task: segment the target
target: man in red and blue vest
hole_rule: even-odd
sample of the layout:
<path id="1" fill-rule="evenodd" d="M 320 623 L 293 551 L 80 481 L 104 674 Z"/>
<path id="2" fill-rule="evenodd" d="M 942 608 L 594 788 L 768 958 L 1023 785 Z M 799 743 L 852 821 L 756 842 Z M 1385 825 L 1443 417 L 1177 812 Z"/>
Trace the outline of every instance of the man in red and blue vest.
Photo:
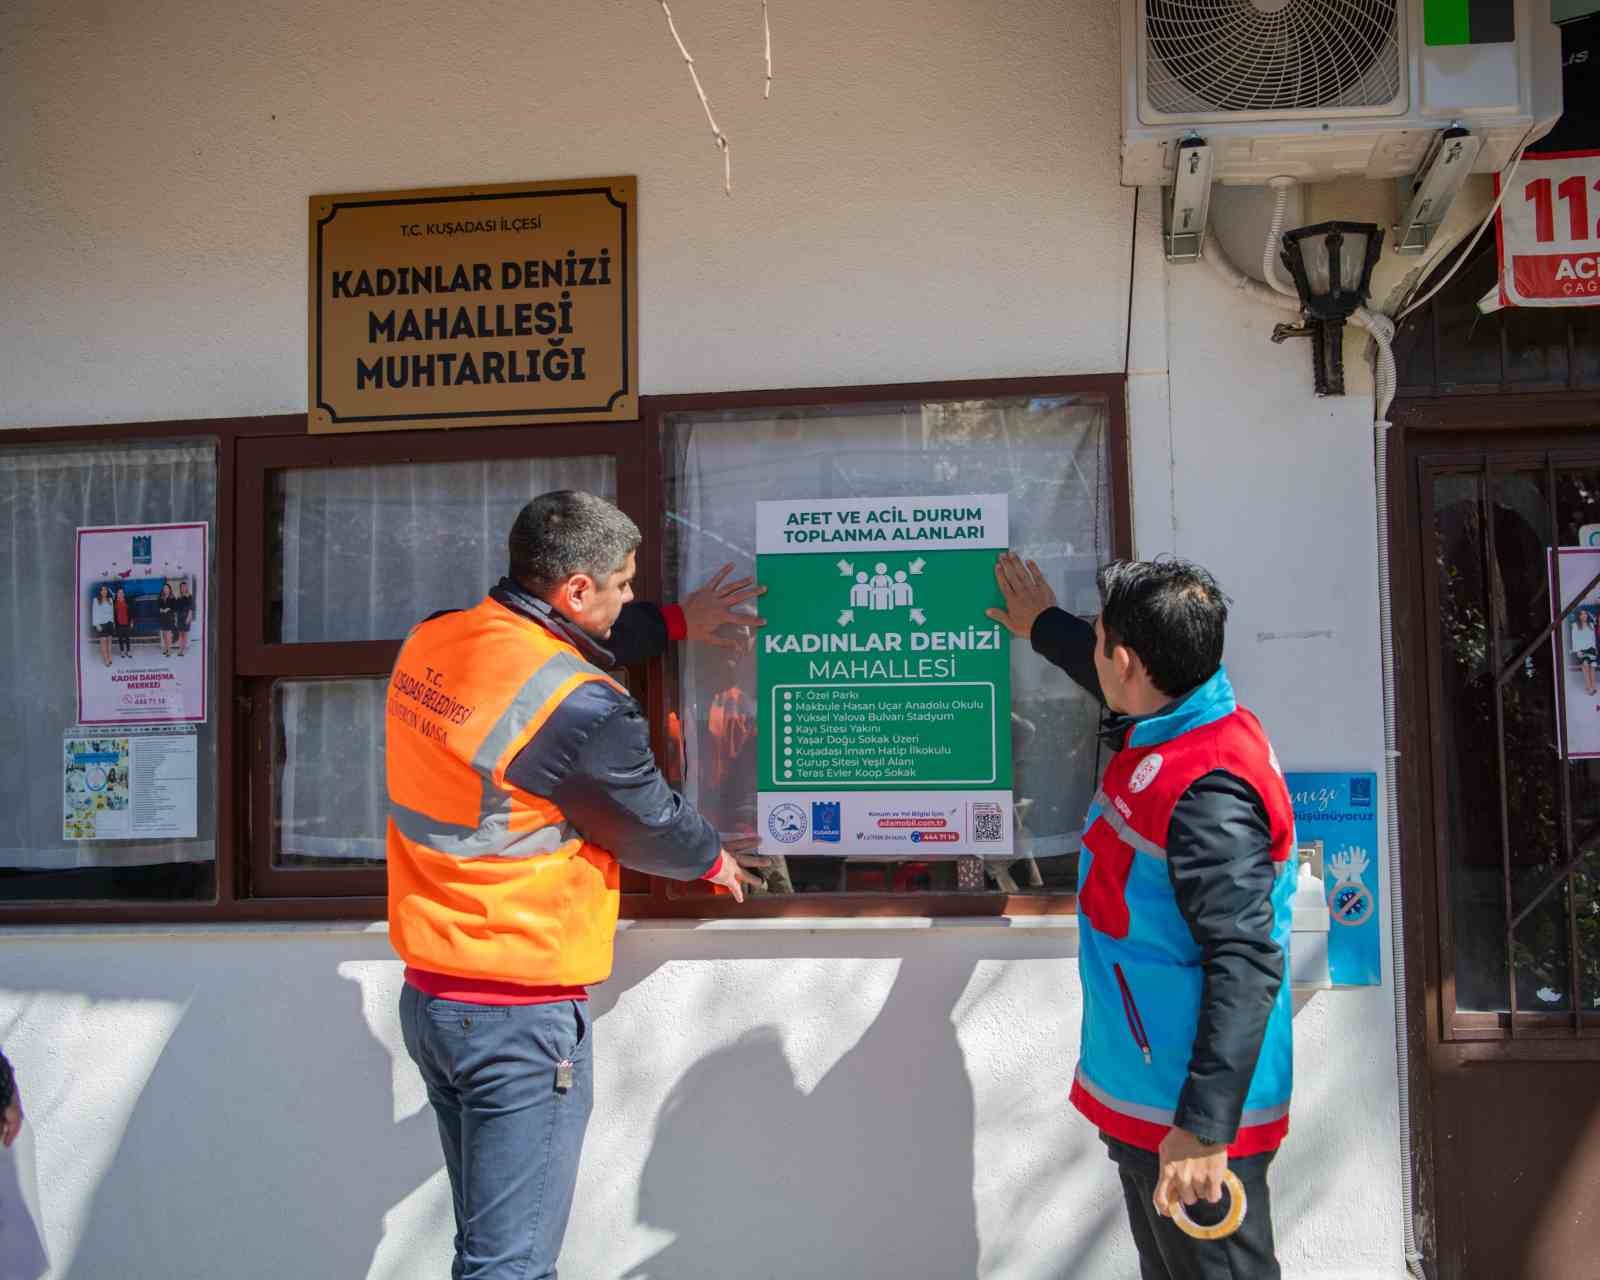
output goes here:
<path id="1" fill-rule="evenodd" d="M 1108 564 L 1097 575 L 1102 610 L 1092 623 L 1061 610 L 1036 564 L 1001 555 L 995 572 L 1007 607 L 988 612 L 1106 706 L 1105 736 L 1113 753 L 1085 819 L 1079 869 L 1080 971 L 1084 994 L 1082 1048 L 1070 1099 L 1098 1128 L 1119 1171 L 1144 1280 L 1277 1280 L 1266 1172 L 1287 1129 L 1292 1077 L 1292 1013 L 1287 971 L 1295 842 L 1291 802 L 1274 753 L 1257 719 L 1237 703 L 1221 661 L 1228 601 L 1206 570 L 1176 559 Z M 1247 1210 L 1243 1225 L 1226 1239 L 1199 1241 L 1181 1232 L 1171 1219 L 1173 1203 L 1221 1202 L 1224 1173 L 1231 1168 L 1245 1186 Z"/>

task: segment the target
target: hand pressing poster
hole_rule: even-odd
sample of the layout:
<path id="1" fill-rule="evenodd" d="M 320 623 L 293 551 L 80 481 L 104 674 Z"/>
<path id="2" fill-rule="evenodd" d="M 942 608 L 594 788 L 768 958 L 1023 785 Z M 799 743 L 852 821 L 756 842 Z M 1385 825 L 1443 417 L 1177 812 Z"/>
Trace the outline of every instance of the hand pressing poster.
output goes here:
<path id="1" fill-rule="evenodd" d="M 203 721 L 206 717 L 206 661 L 208 526 L 204 523 L 78 528 L 74 635 L 77 677 L 77 721 L 84 725 L 115 725 Z"/>

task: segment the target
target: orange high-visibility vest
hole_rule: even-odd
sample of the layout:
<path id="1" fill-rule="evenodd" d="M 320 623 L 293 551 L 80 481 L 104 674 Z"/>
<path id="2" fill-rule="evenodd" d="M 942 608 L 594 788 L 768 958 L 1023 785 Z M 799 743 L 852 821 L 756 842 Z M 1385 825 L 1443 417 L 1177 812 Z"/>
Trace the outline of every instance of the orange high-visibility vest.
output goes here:
<path id="1" fill-rule="evenodd" d="M 437 973 L 542 986 L 581 986 L 609 976 L 619 903 L 619 867 L 609 852 L 582 840 L 551 801 L 508 783 L 504 772 L 567 696 L 589 681 L 615 682 L 540 624 L 488 598 L 471 609 L 441 616 L 416 626 L 404 644 L 389 682 L 386 712 L 389 815 L 387 830 L 389 920 L 391 944 L 409 966 Z"/>

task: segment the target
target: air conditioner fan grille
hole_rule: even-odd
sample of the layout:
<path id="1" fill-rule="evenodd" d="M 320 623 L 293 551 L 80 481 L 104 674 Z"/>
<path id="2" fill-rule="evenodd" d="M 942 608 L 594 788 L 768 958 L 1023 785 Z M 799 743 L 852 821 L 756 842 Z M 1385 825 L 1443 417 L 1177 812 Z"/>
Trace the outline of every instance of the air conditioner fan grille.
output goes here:
<path id="1" fill-rule="evenodd" d="M 1386 106 L 1399 92 L 1400 65 L 1396 0 L 1146 0 L 1145 25 L 1147 41 L 1146 96 L 1151 108 L 1170 115 L 1227 112 L 1277 112 Z"/>

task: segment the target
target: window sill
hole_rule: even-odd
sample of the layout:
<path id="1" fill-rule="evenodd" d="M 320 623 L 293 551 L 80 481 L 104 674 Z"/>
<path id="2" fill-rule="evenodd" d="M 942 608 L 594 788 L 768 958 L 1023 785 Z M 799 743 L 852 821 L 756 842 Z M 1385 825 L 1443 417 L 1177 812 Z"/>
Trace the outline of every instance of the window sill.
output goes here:
<path id="1" fill-rule="evenodd" d="M 817 916 L 621 919 L 618 924 L 618 934 L 675 933 L 799 933 L 1014 932 L 1077 935 L 1080 921 L 1075 913 L 1025 916 Z M 67 940 L 193 940 L 203 938 L 246 940 L 264 936 L 327 937 L 388 936 L 387 921 L 330 920 L 322 921 L 273 921 L 26 924 L 0 926 L 0 942 L 46 943 Z M 1325 989 L 1327 984 L 1296 982 L 1296 990 Z"/>
<path id="2" fill-rule="evenodd" d="M 618 935 L 660 932 L 743 933 L 806 933 L 1022 931 L 1028 933 L 1077 934 L 1078 917 L 1068 914 L 1011 917 L 955 916 L 944 917 L 904 916 L 649 919 L 619 921 Z M 0 942 L 53 943 L 64 941 L 145 941 L 210 939 L 244 941 L 267 936 L 328 937 L 388 936 L 386 921 L 334 920 L 212 923 L 70 924 L 0 926 Z"/>

